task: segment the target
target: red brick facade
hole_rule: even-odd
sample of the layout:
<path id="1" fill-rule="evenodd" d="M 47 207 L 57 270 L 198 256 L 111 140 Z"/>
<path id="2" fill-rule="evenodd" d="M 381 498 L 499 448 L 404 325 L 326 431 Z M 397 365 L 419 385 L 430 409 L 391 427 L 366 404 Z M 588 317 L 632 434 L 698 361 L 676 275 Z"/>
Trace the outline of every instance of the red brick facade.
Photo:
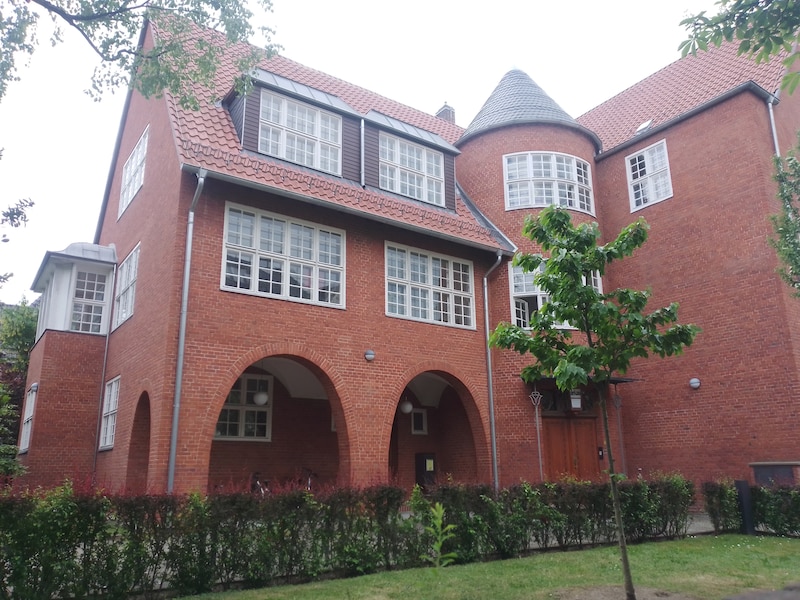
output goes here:
<path id="1" fill-rule="evenodd" d="M 484 318 L 487 308 L 489 327 L 512 318 L 509 260 L 514 250 L 537 250 L 520 232 L 525 217 L 537 209 L 506 210 L 503 156 L 517 152 L 556 152 L 587 161 L 591 170 L 595 214 L 572 211 L 574 222 L 597 221 L 606 240 L 641 215 L 651 224 L 650 241 L 631 258 L 611 266 L 602 285 L 652 290 L 651 308 L 679 301 L 681 322 L 697 323 L 704 331 L 681 358 L 640 360 L 626 376 L 636 380 L 616 386 L 622 408 L 609 407 L 616 466 L 629 474 L 678 471 L 697 481 L 720 476 L 751 477 L 749 462 L 800 461 L 795 433 L 800 391 L 800 306 L 776 276 L 767 215 L 777 210 L 772 173 L 773 136 L 765 98 L 747 89 L 599 153 L 599 140 L 590 130 L 555 122 L 524 122 L 471 133 L 459 144 L 460 128 L 276 58 L 272 71 L 336 95 L 366 115 L 370 102 L 396 118 L 435 133 L 458 147 L 455 176 L 466 198 L 457 198 L 452 212 L 345 182 L 333 182 L 280 160 L 236 150 L 235 128 L 224 107 L 208 107 L 195 114 L 182 111 L 169 99 L 146 100 L 134 93 L 127 104 L 95 244 L 115 247 L 119 265 L 137 245 L 140 249 L 134 315 L 107 336 L 48 330 L 37 341 L 27 382 L 39 385 L 24 484 L 49 485 L 66 476 L 92 478 L 113 489 L 166 490 L 172 463 L 175 491 L 246 487 L 256 471 L 273 486 L 313 476 L 314 485 L 396 482 L 408 488 L 420 479 L 419 465 L 431 465 L 438 481 L 488 482 L 493 480 L 492 421 L 494 417 L 499 482 L 504 485 L 570 474 L 599 479 L 608 465 L 599 414 L 588 389 L 581 413 L 543 411 L 538 426 L 530 388 L 518 376 L 528 358 L 491 349 L 493 395 L 490 399 Z M 230 291 L 224 284 L 226 202 L 345 232 L 345 305 L 336 308 Z M 386 244 L 395 244 L 471 264 L 472 325 L 463 328 L 398 318 L 387 314 Z M 229 392 L 240 376 L 254 370 L 272 376 L 271 441 L 221 439 L 215 432 Z M 660 140 L 667 140 L 673 197 L 631 213 L 625 157 Z M 117 215 L 123 164 L 147 127 L 149 133 L 144 184 L 124 213 Z M 96 451 L 104 383 L 121 377 L 114 448 Z M 791 96 L 773 107 L 779 141 L 787 149 L 800 122 L 800 99 Z M 190 212 L 193 216 L 181 395 L 176 400 L 181 306 Z M 413 415 L 401 410 L 406 402 L 425 411 L 425 431 L 412 432 Z M 483 279 L 488 273 L 488 306 L 484 306 Z M 699 390 L 688 387 L 692 376 L 702 380 Z M 553 385 L 543 382 L 536 390 L 549 393 Z"/>

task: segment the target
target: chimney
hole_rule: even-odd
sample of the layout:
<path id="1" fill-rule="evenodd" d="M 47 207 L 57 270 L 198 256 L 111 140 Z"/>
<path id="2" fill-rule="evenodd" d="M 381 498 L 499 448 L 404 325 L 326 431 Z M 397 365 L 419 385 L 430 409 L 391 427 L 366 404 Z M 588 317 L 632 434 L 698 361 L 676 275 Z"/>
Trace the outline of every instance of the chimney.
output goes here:
<path id="1" fill-rule="evenodd" d="M 451 123 L 455 123 L 455 113 L 454 109 L 445 102 L 443 106 L 436 112 L 436 116 L 442 119 Z"/>

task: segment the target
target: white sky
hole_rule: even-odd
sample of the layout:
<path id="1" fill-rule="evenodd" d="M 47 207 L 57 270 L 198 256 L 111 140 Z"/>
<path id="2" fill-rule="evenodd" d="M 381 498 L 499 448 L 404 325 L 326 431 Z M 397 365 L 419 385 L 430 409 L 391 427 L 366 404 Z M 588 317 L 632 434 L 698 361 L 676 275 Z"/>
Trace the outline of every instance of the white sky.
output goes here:
<path id="1" fill-rule="evenodd" d="M 573 117 L 583 113 L 678 58 L 677 47 L 686 34 L 678 24 L 685 15 L 714 9 L 714 0 L 497 0 L 479 3 L 462 0 L 407 0 L 390 4 L 374 0 L 273 0 L 274 13 L 261 18 L 276 31 L 274 38 L 286 57 L 432 114 L 446 102 L 455 109 L 457 123 L 466 128 L 507 70 L 521 68 Z M 40 47 L 0 103 L 0 148 L 5 148 L 0 165 L 0 206 L 4 207 L 25 196 L 36 202 L 25 228 L 4 231 L 12 240 L 0 246 L 0 273 L 13 272 L 13 278 L 0 289 L 0 301 L 10 303 L 37 298 L 29 288 L 47 250 L 60 251 L 72 242 L 93 241 L 125 95 L 123 89 L 96 104 L 84 94 L 97 60 L 79 36 L 67 31 L 66 42 L 52 49 L 42 31 Z"/>

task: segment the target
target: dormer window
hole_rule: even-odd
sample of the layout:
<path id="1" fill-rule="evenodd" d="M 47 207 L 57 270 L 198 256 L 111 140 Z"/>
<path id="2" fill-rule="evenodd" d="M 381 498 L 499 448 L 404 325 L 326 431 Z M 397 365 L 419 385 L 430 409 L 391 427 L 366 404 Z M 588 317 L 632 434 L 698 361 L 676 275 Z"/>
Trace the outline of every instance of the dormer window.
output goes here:
<path id="1" fill-rule="evenodd" d="M 588 163 L 575 157 L 559 153 L 524 152 L 504 156 L 505 201 L 507 210 L 532 207 L 558 206 L 594 214 L 590 168 Z"/>
<path id="2" fill-rule="evenodd" d="M 389 191 L 418 200 L 439 206 L 445 206 L 444 195 L 443 154 L 400 138 L 381 133 L 379 141 L 380 147 L 380 188 Z"/>
<path id="3" fill-rule="evenodd" d="M 260 123 L 258 147 L 259 152 L 315 169 L 337 175 L 341 175 L 341 138 L 342 122 L 339 116 L 304 103 L 262 89 L 261 94 Z"/>

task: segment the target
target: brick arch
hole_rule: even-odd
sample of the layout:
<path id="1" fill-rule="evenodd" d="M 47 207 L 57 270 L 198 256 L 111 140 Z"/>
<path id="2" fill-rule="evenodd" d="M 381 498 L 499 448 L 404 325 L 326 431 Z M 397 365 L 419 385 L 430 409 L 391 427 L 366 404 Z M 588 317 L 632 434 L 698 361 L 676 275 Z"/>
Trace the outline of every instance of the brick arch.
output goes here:
<path id="1" fill-rule="evenodd" d="M 151 430 L 153 422 L 152 418 L 150 397 L 147 391 L 142 391 L 137 402 L 131 426 L 127 465 L 127 474 L 125 487 L 128 492 L 135 493 L 144 493 L 148 491 L 148 479 L 152 433 Z"/>
<path id="2" fill-rule="evenodd" d="M 345 485 L 350 483 L 351 479 L 350 437 L 346 415 L 352 412 L 351 401 L 344 385 L 344 380 L 331 361 L 322 354 L 302 344 L 294 343 L 271 343 L 255 347 L 237 357 L 226 367 L 220 377 L 220 383 L 214 391 L 203 417 L 204 426 L 201 437 L 206 453 L 210 453 L 217 419 L 229 392 L 238 377 L 252 364 L 264 358 L 277 357 L 293 359 L 304 365 L 318 378 L 328 398 L 337 427 L 337 442 L 339 453 L 339 484 Z"/>
<path id="3" fill-rule="evenodd" d="M 415 364 L 404 371 L 397 379 L 397 383 L 391 391 L 398 404 L 401 400 L 401 396 L 403 391 L 413 379 L 422 374 L 428 372 L 438 375 L 447 381 L 457 393 L 468 419 L 472 433 L 476 456 L 478 474 L 484 473 L 488 481 L 491 474 L 491 462 L 490 451 L 488 402 L 477 402 L 476 399 L 487 395 L 486 385 L 478 385 L 473 376 L 454 364 L 435 359 L 426 359 Z M 388 455 L 393 423 L 390 419 L 381 436 L 383 450 L 383 454 Z"/>

